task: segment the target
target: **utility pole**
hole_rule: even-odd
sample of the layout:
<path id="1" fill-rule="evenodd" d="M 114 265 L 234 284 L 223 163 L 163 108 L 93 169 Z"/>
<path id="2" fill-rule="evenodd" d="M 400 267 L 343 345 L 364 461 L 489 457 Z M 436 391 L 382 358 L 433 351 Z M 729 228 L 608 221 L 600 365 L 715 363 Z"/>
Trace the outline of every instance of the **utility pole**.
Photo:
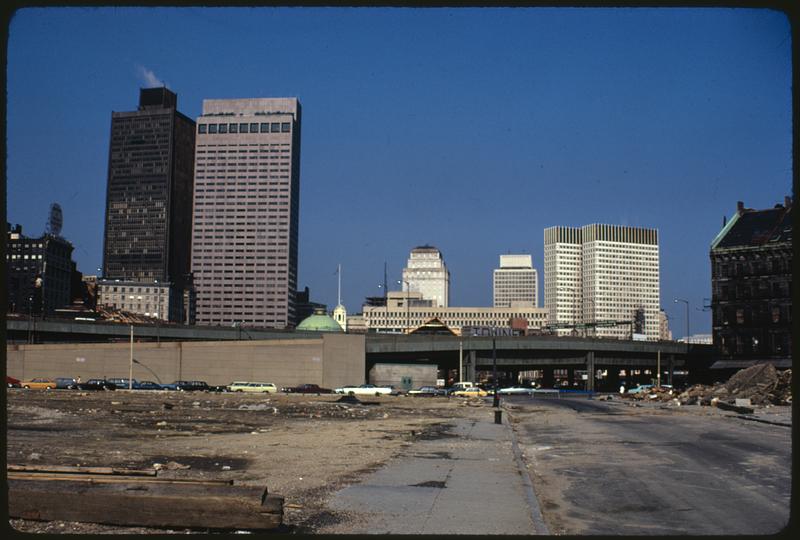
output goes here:
<path id="1" fill-rule="evenodd" d="M 499 400 L 497 378 L 497 373 L 496 350 L 496 339 L 493 335 L 492 342 L 492 347 L 493 369 L 493 383 L 494 387 L 493 406 L 495 408 L 499 408 Z"/>
<path id="2" fill-rule="evenodd" d="M 686 316 L 686 347 L 687 353 L 689 348 L 689 333 L 690 329 L 689 322 L 689 302 L 688 300 L 676 298 L 674 301 L 676 303 L 680 302 L 684 303 L 686 307 L 686 312 L 685 310 Z"/>
<path id="3" fill-rule="evenodd" d="M 660 365 L 661 353 L 660 348 L 657 352 L 657 388 L 661 388 L 661 374 Z"/>
<path id="4" fill-rule="evenodd" d="M 463 380 L 462 370 L 463 368 L 463 355 L 462 342 L 460 339 L 459 344 L 459 361 L 458 382 L 464 381 Z"/>
<path id="5" fill-rule="evenodd" d="M 341 303 L 341 264 L 338 264 L 337 269 L 338 282 L 337 297 L 337 306 L 342 304 Z"/>
<path id="6" fill-rule="evenodd" d="M 398 284 L 402 283 L 406 285 L 406 310 L 407 312 L 406 331 L 409 335 L 411 330 L 410 327 L 410 283 L 405 280 L 400 280 L 397 282 Z"/>
<path id="7" fill-rule="evenodd" d="M 131 323 L 130 330 L 130 351 L 129 374 L 129 390 L 132 390 L 132 382 L 133 360 L 133 336 L 134 328 Z"/>

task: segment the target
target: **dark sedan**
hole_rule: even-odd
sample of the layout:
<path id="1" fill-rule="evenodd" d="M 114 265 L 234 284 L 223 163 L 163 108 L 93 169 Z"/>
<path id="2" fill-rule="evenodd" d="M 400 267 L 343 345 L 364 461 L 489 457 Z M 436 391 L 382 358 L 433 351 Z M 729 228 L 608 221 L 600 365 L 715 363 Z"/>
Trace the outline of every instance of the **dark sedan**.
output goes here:
<path id="1" fill-rule="evenodd" d="M 108 391 L 117 389 L 117 385 L 107 380 L 103 379 L 91 379 L 83 383 L 77 383 L 77 389 L 82 390 L 96 391 L 103 390 Z"/>
<path id="2" fill-rule="evenodd" d="M 148 381 L 139 381 L 133 389 L 140 390 L 161 390 L 163 389 L 162 385 L 152 381 Z"/>
<path id="3" fill-rule="evenodd" d="M 204 381 L 177 381 L 175 389 L 179 391 L 209 391 L 210 389 L 208 384 Z"/>
<path id="4" fill-rule="evenodd" d="M 20 380 L 9 376 L 6 376 L 7 389 L 8 388 L 20 388 L 22 387 L 21 382 Z"/>
<path id="5" fill-rule="evenodd" d="M 291 387 L 285 387 L 281 389 L 282 392 L 289 393 L 305 393 L 324 394 L 334 393 L 333 389 L 325 388 L 321 387 L 315 384 L 302 384 L 297 386 Z"/>

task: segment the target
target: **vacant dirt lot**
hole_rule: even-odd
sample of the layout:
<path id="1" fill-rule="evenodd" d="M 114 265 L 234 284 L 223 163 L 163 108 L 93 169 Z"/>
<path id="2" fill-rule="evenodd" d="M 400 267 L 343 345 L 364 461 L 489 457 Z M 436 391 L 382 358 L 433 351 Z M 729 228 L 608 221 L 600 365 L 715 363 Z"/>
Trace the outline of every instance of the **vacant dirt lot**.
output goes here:
<path id="1" fill-rule="evenodd" d="M 324 502 L 330 494 L 375 469 L 418 439 L 439 436 L 450 418 L 473 416 L 488 405 L 452 398 L 369 397 L 360 404 L 340 403 L 338 395 L 308 396 L 287 394 L 252 395 L 224 393 L 189 393 L 154 391 L 123 391 L 101 392 L 11 390 L 7 393 L 7 464 L 98 466 L 145 469 L 160 468 L 163 476 L 233 480 L 240 484 L 267 486 L 270 492 L 285 496 L 284 532 L 307 533 L 349 517 L 327 512 Z M 79 523 L 39 522 L 14 519 L 10 524 L 19 531 L 57 533 L 144 533 L 185 532 Z"/>

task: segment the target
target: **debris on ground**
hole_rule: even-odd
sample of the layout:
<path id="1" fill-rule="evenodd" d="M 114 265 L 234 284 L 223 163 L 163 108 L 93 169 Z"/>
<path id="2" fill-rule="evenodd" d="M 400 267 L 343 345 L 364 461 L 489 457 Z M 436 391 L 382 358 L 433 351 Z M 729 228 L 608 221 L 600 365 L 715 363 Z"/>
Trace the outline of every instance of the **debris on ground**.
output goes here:
<path id="1" fill-rule="evenodd" d="M 635 394 L 622 394 L 622 397 L 639 401 L 653 401 L 672 402 L 678 405 L 698 405 L 711 406 L 721 403 L 737 407 L 776 405 L 790 405 L 792 401 L 791 385 L 792 375 L 791 368 L 779 372 L 771 363 L 756 365 L 740 370 L 724 382 L 711 385 L 695 384 L 679 394 L 670 389 L 653 387 Z M 750 400 L 745 402 L 736 400 Z"/>
<path id="2" fill-rule="evenodd" d="M 360 404 L 361 404 L 361 402 L 358 398 L 353 395 L 348 394 L 339 398 L 337 401 L 339 403 Z"/>

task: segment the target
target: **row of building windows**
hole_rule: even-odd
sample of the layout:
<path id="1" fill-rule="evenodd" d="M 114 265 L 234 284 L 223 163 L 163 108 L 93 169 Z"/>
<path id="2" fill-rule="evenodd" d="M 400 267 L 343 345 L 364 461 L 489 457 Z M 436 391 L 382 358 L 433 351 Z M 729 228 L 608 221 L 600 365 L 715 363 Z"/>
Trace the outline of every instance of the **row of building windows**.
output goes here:
<path id="1" fill-rule="evenodd" d="M 251 133 L 290 133 L 290 122 L 284 122 L 280 123 L 274 122 L 272 123 L 222 123 L 218 124 L 214 123 L 202 123 L 198 124 L 198 133 L 201 134 Z"/>

